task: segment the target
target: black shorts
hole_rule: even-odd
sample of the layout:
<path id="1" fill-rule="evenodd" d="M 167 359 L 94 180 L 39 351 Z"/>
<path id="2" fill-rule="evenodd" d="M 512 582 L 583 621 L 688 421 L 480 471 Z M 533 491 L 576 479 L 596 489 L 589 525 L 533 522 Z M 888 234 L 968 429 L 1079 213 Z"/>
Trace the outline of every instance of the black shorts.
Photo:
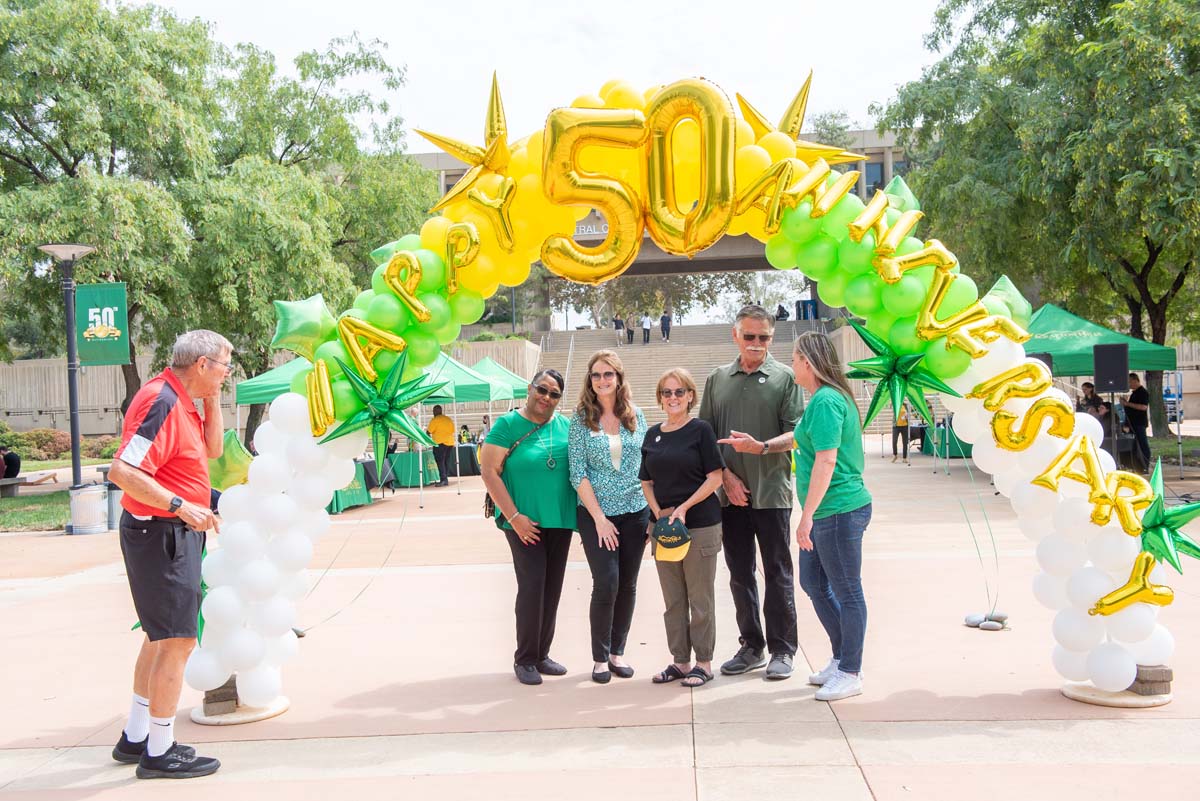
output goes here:
<path id="1" fill-rule="evenodd" d="M 189 528 L 182 520 L 158 518 L 142 521 L 123 511 L 120 523 L 120 543 L 133 602 L 143 629 L 150 641 L 172 638 L 196 638 L 201 600 L 201 564 L 206 535 Z"/>

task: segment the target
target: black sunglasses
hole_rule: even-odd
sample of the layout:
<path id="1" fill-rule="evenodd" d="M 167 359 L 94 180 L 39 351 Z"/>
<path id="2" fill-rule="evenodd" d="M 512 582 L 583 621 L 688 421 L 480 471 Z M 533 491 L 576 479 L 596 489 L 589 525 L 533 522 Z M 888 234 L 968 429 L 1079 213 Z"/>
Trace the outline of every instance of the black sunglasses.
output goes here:
<path id="1" fill-rule="evenodd" d="M 762 343 L 767 343 L 773 338 L 773 334 L 764 334 L 742 333 L 743 341 L 750 342 L 758 341 Z"/>
<path id="2" fill-rule="evenodd" d="M 562 393 L 554 390 L 551 390 L 539 385 L 535 385 L 534 388 L 538 395 L 551 398 L 553 400 L 558 400 L 562 398 Z"/>
<path id="3" fill-rule="evenodd" d="M 611 380 L 616 377 L 617 373 L 613 371 L 606 371 L 602 372 L 591 372 L 590 376 L 592 380 Z"/>
<path id="4" fill-rule="evenodd" d="M 673 396 L 677 398 L 684 398 L 689 391 L 688 389 L 684 388 L 673 389 L 665 388 L 660 391 L 661 396 L 664 398 L 668 398 Z"/>

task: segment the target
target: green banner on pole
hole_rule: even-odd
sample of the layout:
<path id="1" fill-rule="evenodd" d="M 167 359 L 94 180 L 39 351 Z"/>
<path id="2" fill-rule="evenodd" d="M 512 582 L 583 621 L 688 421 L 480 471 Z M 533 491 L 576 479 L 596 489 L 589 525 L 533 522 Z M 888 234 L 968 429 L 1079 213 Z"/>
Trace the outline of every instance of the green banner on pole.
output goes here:
<path id="1" fill-rule="evenodd" d="M 128 307 L 125 282 L 97 284 L 77 285 L 76 290 L 76 329 L 79 363 L 84 366 L 105 365 L 123 365 L 129 363 Z"/>

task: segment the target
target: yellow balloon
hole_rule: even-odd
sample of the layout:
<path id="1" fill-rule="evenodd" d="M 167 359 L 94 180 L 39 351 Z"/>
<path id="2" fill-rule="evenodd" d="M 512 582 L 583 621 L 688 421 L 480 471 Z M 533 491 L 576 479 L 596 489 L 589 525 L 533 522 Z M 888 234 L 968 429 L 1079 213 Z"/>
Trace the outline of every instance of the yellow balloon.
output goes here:
<path id="1" fill-rule="evenodd" d="M 756 207 L 752 207 L 744 214 L 734 218 L 736 220 L 740 218 L 743 232 L 764 243 L 770 236 L 765 232 L 766 218 L 766 214 L 760 209 Z"/>
<path id="2" fill-rule="evenodd" d="M 735 145 L 740 150 L 744 145 L 756 144 L 756 137 L 752 126 L 744 120 L 739 119 L 736 123 L 735 136 Z"/>
<path id="3" fill-rule="evenodd" d="M 446 238 L 446 232 L 453 223 L 453 221 L 443 216 L 436 216 L 425 221 L 422 225 L 420 232 L 421 246 L 436 253 L 441 253 L 444 249 Z"/>
<path id="4" fill-rule="evenodd" d="M 634 109 L 641 110 L 645 108 L 646 102 L 641 92 L 627 82 L 621 82 L 611 88 L 607 94 L 603 95 L 606 107 L 617 109 Z"/>
<path id="5" fill-rule="evenodd" d="M 747 215 L 736 215 L 731 221 L 726 233 L 731 236 L 739 236 L 747 233 Z"/>
<path id="6" fill-rule="evenodd" d="M 591 209 L 586 206 L 571 206 L 567 208 L 571 211 L 573 220 L 577 222 L 581 221 L 589 216 Z"/>
<path id="7" fill-rule="evenodd" d="M 528 151 L 525 147 L 512 151 L 506 173 L 515 180 L 519 180 L 526 175 L 540 173 L 540 164 L 536 165 L 531 161 Z"/>
<path id="8" fill-rule="evenodd" d="M 700 126 L 694 119 L 684 118 L 676 124 L 672 133 L 672 152 L 677 162 L 698 162 L 700 157 L 701 137 Z"/>
<path id="9" fill-rule="evenodd" d="M 604 83 L 598 93 L 598 95 L 602 98 L 606 97 L 609 92 L 616 86 L 625 82 L 621 79 L 610 79 Z"/>
<path id="10" fill-rule="evenodd" d="M 446 206 L 442 211 L 444 217 L 454 222 L 458 222 L 463 221 L 466 216 L 474 210 L 472 206 L 465 198 L 456 201 Z"/>
<path id="11" fill-rule="evenodd" d="M 483 294 L 485 288 L 496 285 L 499 279 L 494 261 L 490 255 L 481 250 L 472 263 L 458 270 L 458 281 L 460 286 L 469 290 Z"/>
<path id="12" fill-rule="evenodd" d="M 757 145 L 746 145 L 737 150 L 735 165 L 735 181 L 738 188 L 748 187 L 767 169 L 772 165 L 772 159 L 770 153 L 764 148 Z"/>
<path id="13" fill-rule="evenodd" d="M 660 84 L 648 88 L 643 94 L 643 99 L 646 105 L 649 105 L 655 95 L 664 88 L 664 85 Z"/>
<path id="14" fill-rule="evenodd" d="M 529 277 L 531 270 L 531 264 L 523 261 L 512 261 L 503 265 L 500 272 L 500 283 L 506 286 L 515 287 L 525 282 Z"/>
<path id="15" fill-rule="evenodd" d="M 529 135 L 526 142 L 525 148 L 528 154 L 529 160 L 535 169 L 533 171 L 540 174 L 543 167 L 543 131 L 540 129 Z"/>
<path id="16" fill-rule="evenodd" d="M 605 107 L 605 101 L 600 97 L 596 95 L 585 94 L 577 97 L 570 103 L 571 107 L 578 108 L 601 108 Z"/>
<path id="17" fill-rule="evenodd" d="M 782 131 L 773 131 L 766 134 L 756 143 L 770 154 L 772 163 L 786 159 L 795 158 L 796 154 L 796 143 L 792 138 Z"/>

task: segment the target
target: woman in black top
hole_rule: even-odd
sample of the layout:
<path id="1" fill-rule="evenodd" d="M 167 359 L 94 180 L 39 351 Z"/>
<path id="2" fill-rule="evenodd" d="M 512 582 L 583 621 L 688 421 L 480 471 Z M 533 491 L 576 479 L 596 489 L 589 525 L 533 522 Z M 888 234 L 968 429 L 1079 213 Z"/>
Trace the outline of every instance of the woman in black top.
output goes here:
<path id="1" fill-rule="evenodd" d="M 667 416 L 666 422 L 649 428 L 642 445 L 642 463 L 639 475 L 652 518 L 683 522 L 692 539 L 682 560 L 666 561 L 666 550 L 654 543 L 657 568 L 665 603 L 664 622 L 673 662 L 651 680 L 659 684 L 681 679 L 686 687 L 701 686 L 712 679 L 711 663 L 715 642 L 715 576 L 721 545 L 721 508 L 715 492 L 721 484 L 724 465 L 714 432 L 707 422 L 689 417 L 696 400 L 696 386 L 689 372 L 683 369 L 672 369 L 663 374 L 658 383 L 658 399 Z M 694 651 L 696 662 L 693 668 L 691 661 Z"/>

